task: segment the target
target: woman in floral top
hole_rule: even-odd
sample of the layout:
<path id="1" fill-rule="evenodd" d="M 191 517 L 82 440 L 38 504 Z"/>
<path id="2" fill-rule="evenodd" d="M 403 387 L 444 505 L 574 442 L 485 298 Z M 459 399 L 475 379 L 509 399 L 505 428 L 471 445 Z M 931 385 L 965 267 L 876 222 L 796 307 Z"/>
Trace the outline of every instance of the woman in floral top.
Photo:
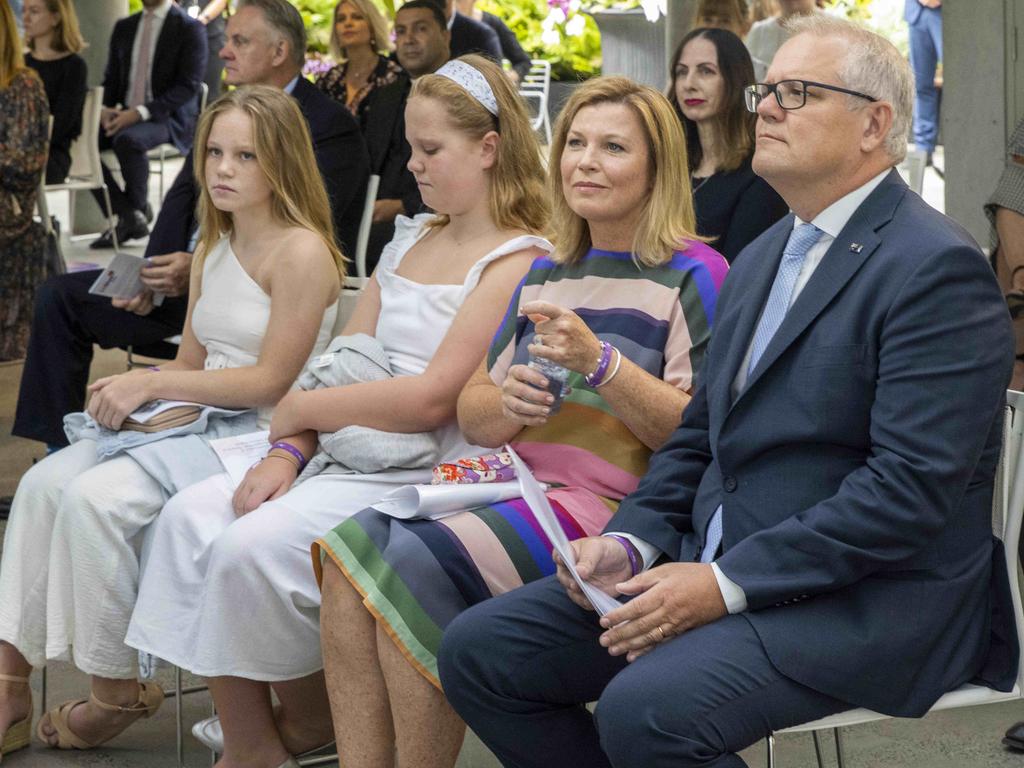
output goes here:
<path id="1" fill-rule="evenodd" d="M 8 3 L 0 3 L 0 361 L 23 358 L 28 336 L 36 287 L 44 278 L 44 249 L 45 235 L 41 225 L 32 221 L 37 193 L 47 157 L 49 111 L 43 83 L 33 71 L 25 66 L 13 14 Z"/>
<path id="2" fill-rule="evenodd" d="M 341 63 L 329 70 L 317 80 L 318 87 L 330 96 L 347 107 L 365 129 L 366 98 L 376 89 L 394 82 L 404 70 L 387 56 L 390 40 L 386 21 L 371 0 L 341 0 L 335 8 L 330 44 L 332 54 Z"/>

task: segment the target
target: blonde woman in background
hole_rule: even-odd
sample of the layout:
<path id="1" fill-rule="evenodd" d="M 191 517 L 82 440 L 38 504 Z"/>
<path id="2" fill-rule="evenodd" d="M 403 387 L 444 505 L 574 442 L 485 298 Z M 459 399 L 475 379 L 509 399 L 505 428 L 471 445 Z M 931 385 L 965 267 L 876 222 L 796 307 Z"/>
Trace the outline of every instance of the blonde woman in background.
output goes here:
<path id="1" fill-rule="evenodd" d="M 365 130 L 365 120 L 368 103 L 367 98 L 377 89 L 393 82 L 404 72 L 397 62 L 389 58 L 390 38 L 387 22 L 372 0 L 342 0 L 335 7 L 330 39 L 330 52 L 340 63 L 318 78 L 316 85 L 328 95 L 347 107 L 360 123 L 360 127 Z"/>
<path id="2" fill-rule="evenodd" d="M 335 317 L 343 259 L 334 243 L 328 200 L 318 173 L 306 123 L 294 100 L 279 89 L 255 86 L 237 90 L 215 102 L 200 119 L 195 154 L 202 238 L 193 263 L 188 311 L 178 358 L 160 367 L 101 379 L 92 385 L 89 412 L 98 424 L 116 431 L 138 406 L 161 397 L 233 408 L 257 408 L 257 421 L 267 427 L 274 405 L 289 390 L 309 356 L 327 344 Z M 90 697 L 59 704 L 42 718 L 36 733 L 42 742 L 63 749 L 87 749 L 101 744 L 158 708 L 164 695 L 157 684 L 136 682 L 136 652 L 123 643 L 135 599 L 139 570 L 137 543 L 173 491 L 127 452 L 100 461 L 95 440 L 82 439 L 40 461 L 23 476 L 13 501 L 0 564 L 0 705 L 0 731 L 28 719 L 31 709 L 28 674 L 51 659 L 69 659 L 92 679 Z M 145 447 L 167 448 L 161 458 L 170 467 L 198 449 L 185 437 L 167 437 Z"/>
<path id="3" fill-rule="evenodd" d="M 23 358 L 28 339 L 36 288 L 45 278 L 43 254 L 45 235 L 42 226 L 32 222 L 40 178 L 46 163 L 48 115 L 47 102 L 43 84 L 35 72 L 25 66 L 13 14 L 7 2 L 0 4 L 0 362 Z"/>
<path id="4" fill-rule="evenodd" d="M 37 71 L 43 81 L 53 121 L 46 172 L 46 183 L 62 183 L 66 178 L 71 165 L 70 146 L 82 131 L 82 114 L 87 88 L 87 68 L 84 59 L 78 54 L 85 46 L 71 0 L 25 0 L 23 11 L 24 40 L 30 52 L 26 56 L 26 64 Z"/>

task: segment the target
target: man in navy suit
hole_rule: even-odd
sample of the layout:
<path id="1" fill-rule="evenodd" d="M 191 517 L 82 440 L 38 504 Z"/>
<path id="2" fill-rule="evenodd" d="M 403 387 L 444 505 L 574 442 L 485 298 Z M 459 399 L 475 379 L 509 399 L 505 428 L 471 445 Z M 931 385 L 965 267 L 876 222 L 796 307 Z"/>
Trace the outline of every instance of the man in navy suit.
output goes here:
<path id="1" fill-rule="evenodd" d="M 123 189 L 104 165 L 104 174 L 114 211 L 118 215 L 117 243 L 146 236 L 151 212 L 147 202 L 149 169 L 147 151 L 163 143 L 172 143 L 184 154 L 191 146 L 199 109 L 198 96 L 208 54 L 204 27 L 169 0 L 143 0 L 143 10 L 117 22 L 112 33 L 103 85 L 100 149 L 114 149 L 124 180 Z M 114 234 L 108 231 L 90 245 L 94 248 L 114 247 Z M 101 207 L 106 206 L 102 196 L 97 190 L 95 196 Z"/>
<path id="2" fill-rule="evenodd" d="M 145 250 L 151 264 L 142 271 L 147 290 L 130 300 L 110 300 L 87 293 L 98 271 L 72 273 L 49 279 L 37 292 L 34 318 L 12 432 L 18 436 L 42 441 L 56 448 L 67 444 L 61 424 L 65 413 L 82 410 L 94 342 L 104 348 L 134 346 L 145 354 L 161 357 L 173 357 L 175 349 L 161 340 L 181 332 L 188 306 L 188 284 L 196 226 L 195 213 L 199 192 L 193 177 L 193 157 L 190 151 L 183 167 L 166 196 Z M 232 85 L 260 84 L 289 89 L 310 125 L 315 157 L 330 198 L 336 230 L 343 245 L 355 242 L 369 171 L 369 158 L 359 128 L 351 114 L 300 76 L 301 63 L 294 51 L 305 52 L 305 32 L 300 15 L 286 0 L 242 1 L 228 23 L 228 41 L 220 53 L 226 64 L 227 82 Z M 154 292 L 167 296 L 160 307 L 153 304 Z"/>
<path id="3" fill-rule="evenodd" d="M 921 716 L 942 693 L 975 678 L 1008 690 L 1013 685 L 1017 648 L 1007 629 L 1006 569 L 991 531 L 991 503 L 1013 347 L 1007 311 L 986 259 L 965 231 L 912 194 L 893 168 L 905 152 L 913 88 L 908 66 L 888 41 L 845 21 L 823 16 L 800 20 L 747 102 L 758 114 L 754 169 L 780 193 L 794 211 L 740 253 L 720 293 L 705 367 L 678 429 L 652 460 L 647 474 L 600 535 L 573 542 L 580 574 L 610 594 L 633 598 L 599 620 L 560 563 L 558 575 L 475 606 L 458 617 L 445 634 L 439 658 L 440 679 L 455 709 L 507 766 L 696 766 L 743 767 L 737 752 L 773 731 L 859 705 L 900 716 Z M 598 700 L 593 717 L 581 704 Z"/>
<path id="4" fill-rule="evenodd" d="M 486 56 L 499 63 L 503 62 L 500 42 L 495 32 L 485 24 L 458 12 L 455 8 L 454 0 L 436 0 L 444 9 L 445 15 L 448 20 L 447 24 L 451 34 L 450 43 L 450 57 L 454 59 L 466 54 L 475 53 Z"/>

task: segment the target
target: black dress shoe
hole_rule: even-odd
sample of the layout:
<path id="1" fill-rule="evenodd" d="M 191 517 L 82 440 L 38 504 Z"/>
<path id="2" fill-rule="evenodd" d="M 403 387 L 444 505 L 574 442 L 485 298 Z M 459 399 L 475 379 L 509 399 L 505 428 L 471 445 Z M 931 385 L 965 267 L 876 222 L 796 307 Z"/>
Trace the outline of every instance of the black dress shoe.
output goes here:
<path id="1" fill-rule="evenodd" d="M 1006 732 L 1002 740 L 1002 744 L 1013 749 L 1024 751 L 1024 722 L 1018 722 L 1009 728 Z"/>
<path id="2" fill-rule="evenodd" d="M 144 213 L 140 211 L 133 211 L 121 217 L 116 227 L 117 243 L 122 244 L 129 240 L 146 237 L 149 233 Z M 114 247 L 113 233 L 109 229 L 89 245 L 90 249 L 105 249 Z"/>

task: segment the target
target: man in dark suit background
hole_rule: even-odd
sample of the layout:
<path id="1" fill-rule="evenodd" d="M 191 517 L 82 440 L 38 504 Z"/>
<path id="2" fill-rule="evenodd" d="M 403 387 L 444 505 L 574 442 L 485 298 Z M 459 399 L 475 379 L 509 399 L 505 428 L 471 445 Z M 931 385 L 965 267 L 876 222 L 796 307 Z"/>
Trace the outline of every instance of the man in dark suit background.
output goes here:
<path id="1" fill-rule="evenodd" d="M 205 32 L 202 26 L 169 0 L 143 0 L 143 10 L 117 22 L 112 33 L 103 85 L 100 149 L 114 149 L 124 180 L 124 188 L 118 185 L 109 169 L 104 164 L 104 176 L 118 221 L 116 231 L 118 243 L 147 236 L 151 211 L 147 203 L 149 168 L 147 151 L 163 143 L 172 143 L 184 154 L 191 146 L 199 108 L 198 101 L 199 87 L 205 72 L 208 53 Z M 108 231 L 90 245 L 95 248 L 114 247 L 114 234 Z M 104 196 L 95 190 L 96 201 L 105 209 Z"/>
<path id="2" fill-rule="evenodd" d="M 634 597 L 599 621 L 566 571 L 471 608 L 449 625 L 439 655 L 440 676 L 450 702 L 506 766 L 744 766 L 736 752 L 776 730 L 857 706 L 899 716 L 920 716 L 945 692 L 973 679 L 1009 691 L 1018 657 L 1002 554 L 991 533 L 991 507 L 1013 343 L 1006 308 L 985 257 L 964 230 L 913 195 L 893 168 L 905 153 L 914 83 L 906 63 L 888 41 L 847 22 L 823 16 L 801 20 L 775 57 L 764 84 L 747 95 L 758 114 L 754 167 L 794 210 L 740 253 L 720 293 L 706 363 L 679 428 L 652 459 L 648 473 L 599 536 L 573 542 L 580 573 L 608 593 Z M 598 699 L 593 718 L 581 704 Z"/>
<path id="3" fill-rule="evenodd" d="M 175 349 L 161 340 L 181 332 L 187 309 L 187 291 L 196 226 L 195 211 L 199 192 L 193 178 L 193 156 L 191 151 L 165 199 L 145 251 L 152 265 L 142 271 L 147 290 L 130 300 L 110 300 L 87 293 L 99 271 L 71 273 L 47 280 L 37 292 L 34 318 L 12 434 L 59 447 L 68 444 L 61 428 L 64 414 L 82 409 L 94 343 L 104 348 L 134 346 L 153 356 L 173 356 Z M 369 173 L 369 158 L 357 124 L 351 114 L 301 77 L 299 58 L 294 51 L 305 51 L 305 30 L 298 12 L 285 0 L 243 0 L 228 24 L 228 41 L 220 53 L 226 64 L 226 80 L 231 85 L 261 84 L 290 89 L 310 126 L 315 156 L 330 196 L 334 221 L 342 241 L 354 243 Z M 153 306 L 154 292 L 167 296 L 161 306 Z"/>
<path id="4" fill-rule="evenodd" d="M 454 0 L 436 0 L 444 9 L 445 15 L 448 21 L 447 26 L 451 33 L 450 46 L 450 57 L 453 59 L 469 53 L 478 53 L 486 56 L 500 64 L 502 60 L 502 52 L 500 42 L 495 31 L 486 25 L 460 13 L 456 10 Z"/>

